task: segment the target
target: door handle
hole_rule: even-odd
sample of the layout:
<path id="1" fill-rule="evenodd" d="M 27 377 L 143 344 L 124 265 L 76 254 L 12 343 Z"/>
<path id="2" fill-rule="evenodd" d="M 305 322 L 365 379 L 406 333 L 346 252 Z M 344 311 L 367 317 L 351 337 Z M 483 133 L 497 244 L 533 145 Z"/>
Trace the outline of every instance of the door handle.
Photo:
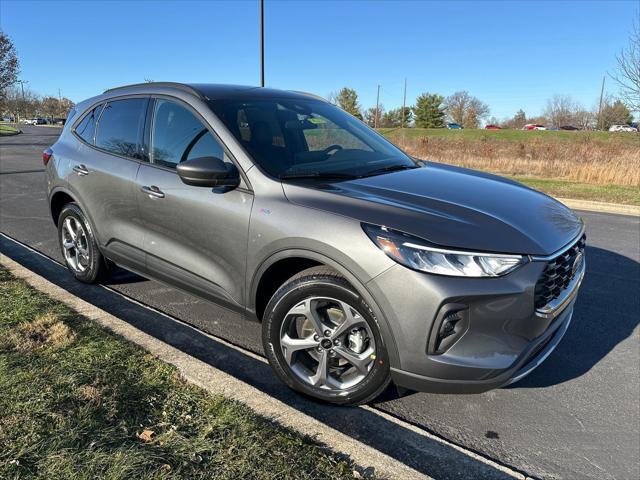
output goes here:
<path id="1" fill-rule="evenodd" d="M 74 166 L 72 170 L 80 176 L 85 176 L 89 174 L 89 172 L 85 165 L 83 164 L 78 165 Z"/>
<path id="2" fill-rule="evenodd" d="M 154 198 L 164 198 L 164 194 L 157 186 L 151 185 L 153 186 L 142 186 L 141 189 L 142 192 Z"/>

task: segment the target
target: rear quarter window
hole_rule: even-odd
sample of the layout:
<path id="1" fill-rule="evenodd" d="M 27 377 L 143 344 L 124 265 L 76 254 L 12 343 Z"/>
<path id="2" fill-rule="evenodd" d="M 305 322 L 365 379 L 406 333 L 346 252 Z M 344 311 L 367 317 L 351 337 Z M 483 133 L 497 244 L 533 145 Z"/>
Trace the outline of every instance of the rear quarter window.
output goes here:
<path id="1" fill-rule="evenodd" d="M 76 134 L 82 138 L 86 142 L 93 145 L 94 141 L 94 136 L 96 124 L 100 114 L 103 104 L 100 104 L 92 109 L 76 126 L 75 129 Z"/>
<path id="2" fill-rule="evenodd" d="M 95 146 L 110 152 L 120 155 L 133 158 L 140 158 L 140 148 L 141 134 L 144 126 L 145 114 L 148 98 L 131 98 L 107 102 L 100 117 L 95 136 Z"/>

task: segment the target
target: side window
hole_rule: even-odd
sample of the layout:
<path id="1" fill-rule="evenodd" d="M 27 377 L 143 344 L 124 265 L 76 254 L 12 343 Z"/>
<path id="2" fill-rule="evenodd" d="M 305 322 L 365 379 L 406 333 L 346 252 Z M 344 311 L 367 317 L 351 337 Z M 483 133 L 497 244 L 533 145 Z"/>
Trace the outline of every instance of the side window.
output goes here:
<path id="1" fill-rule="evenodd" d="M 100 104 L 92 109 L 92 111 L 83 118 L 75 128 L 76 133 L 86 142 L 93 145 L 94 141 L 94 135 L 96 123 L 99 117 L 103 104 Z"/>
<path id="2" fill-rule="evenodd" d="M 95 146 L 120 155 L 135 158 L 139 158 L 139 149 L 140 135 L 143 128 L 145 111 L 147 102 L 147 98 L 134 98 L 122 100 L 116 100 L 107 103 L 99 120 L 95 137 Z"/>
<path id="3" fill-rule="evenodd" d="M 152 162 L 164 166 L 174 168 L 177 164 L 190 159 L 207 156 L 225 159 L 224 150 L 216 139 L 203 124 L 191 111 L 177 103 L 159 98 L 155 103 L 152 133 Z"/>

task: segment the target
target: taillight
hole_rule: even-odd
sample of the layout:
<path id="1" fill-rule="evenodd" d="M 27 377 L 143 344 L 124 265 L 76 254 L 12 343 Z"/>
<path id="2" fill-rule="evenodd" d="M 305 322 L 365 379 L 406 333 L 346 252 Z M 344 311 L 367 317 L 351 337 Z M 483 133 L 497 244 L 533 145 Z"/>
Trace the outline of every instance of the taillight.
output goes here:
<path id="1" fill-rule="evenodd" d="M 42 152 L 42 156 L 43 164 L 46 166 L 51 158 L 53 154 L 53 152 L 51 148 L 47 148 Z"/>

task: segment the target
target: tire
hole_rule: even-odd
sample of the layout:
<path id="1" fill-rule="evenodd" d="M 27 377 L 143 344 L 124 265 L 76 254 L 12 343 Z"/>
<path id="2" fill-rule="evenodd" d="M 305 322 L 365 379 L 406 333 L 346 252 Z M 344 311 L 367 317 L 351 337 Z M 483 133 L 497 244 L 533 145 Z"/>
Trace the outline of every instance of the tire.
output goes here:
<path id="1" fill-rule="evenodd" d="M 58 236 L 61 252 L 67 267 L 77 280 L 89 284 L 96 283 L 107 276 L 109 269 L 107 261 L 99 250 L 95 236 L 91 227 L 80 207 L 72 201 L 64 206 L 58 219 Z M 73 238 L 70 234 L 70 230 L 75 230 L 78 240 L 73 246 L 68 246 L 73 242 Z"/>
<path id="2" fill-rule="evenodd" d="M 271 365 L 280 379 L 291 388 L 303 394 L 323 401 L 341 405 L 353 405 L 367 403 L 379 396 L 390 383 L 390 373 L 387 353 L 377 320 L 371 308 L 346 280 L 335 271 L 327 267 L 315 267 L 303 271 L 291 278 L 276 291 L 265 309 L 262 331 L 264 350 Z M 320 324 L 306 321 L 307 315 L 296 313 L 309 308 L 319 313 L 314 317 L 322 319 Z M 350 327 L 340 334 L 341 324 L 330 322 L 335 316 L 349 320 L 356 327 Z M 287 346 L 295 342 L 314 343 L 316 334 L 320 341 L 312 347 L 302 349 L 299 343 L 289 351 Z M 301 323 L 309 329 L 309 334 L 297 335 Z M 323 359 L 330 368 L 320 369 Z M 328 372 L 323 379 L 319 377 L 320 370 Z M 345 358 L 357 359 L 352 365 Z M 324 336 L 318 335 L 319 330 L 324 332 Z M 358 347 L 356 351 L 350 350 L 354 346 Z M 350 314 L 344 313 L 348 307 Z M 292 341 L 290 334 L 296 337 Z"/>

